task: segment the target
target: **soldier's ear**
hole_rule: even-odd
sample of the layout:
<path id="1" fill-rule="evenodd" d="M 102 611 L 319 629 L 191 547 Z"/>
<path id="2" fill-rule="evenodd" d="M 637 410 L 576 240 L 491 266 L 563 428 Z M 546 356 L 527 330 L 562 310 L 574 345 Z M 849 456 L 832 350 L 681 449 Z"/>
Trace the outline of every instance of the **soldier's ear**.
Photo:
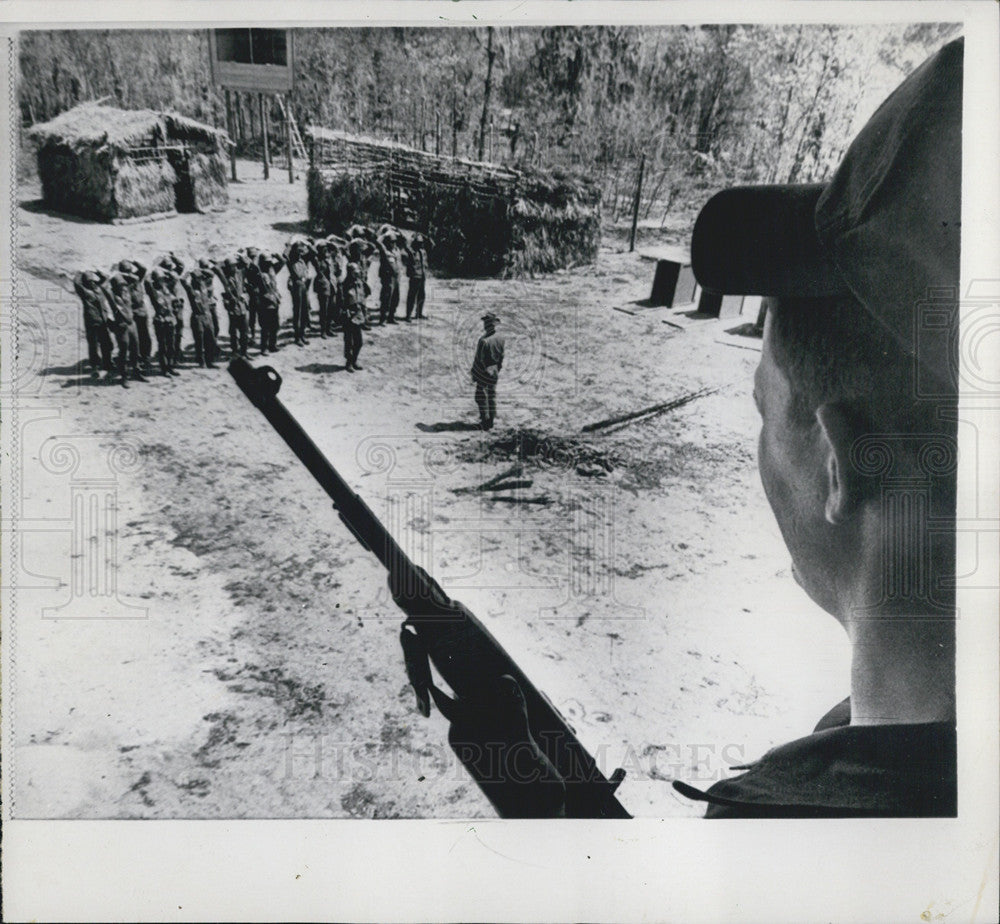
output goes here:
<path id="1" fill-rule="evenodd" d="M 859 435 L 855 416 L 847 405 L 839 402 L 832 402 L 820 406 L 815 414 L 819 429 L 820 450 L 825 470 L 825 518 L 830 524 L 837 525 L 850 519 L 858 509 L 864 496 L 864 483 L 851 458 L 851 449 Z"/>

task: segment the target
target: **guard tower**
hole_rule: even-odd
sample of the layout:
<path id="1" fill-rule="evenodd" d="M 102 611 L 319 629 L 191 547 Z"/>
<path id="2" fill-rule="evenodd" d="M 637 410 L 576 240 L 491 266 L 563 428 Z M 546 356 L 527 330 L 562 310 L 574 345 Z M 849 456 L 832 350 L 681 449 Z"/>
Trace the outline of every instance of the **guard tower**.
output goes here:
<path id="1" fill-rule="evenodd" d="M 265 96 L 276 96 L 284 120 L 290 182 L 294 182 L 294 152 L 306 158 L 306 151 L 286 95 L 294 87 L 294 51 L 292 31 L 287 29 L 247 28 L 210 29 L 209 38 L 212 78 L 215 85 L 225 90 L 228 129 L 231 137 L 235 137 L 232 93 L 256 94 L 263 134 L 263 168 L 265 180 L 269 177 L 271 164 Z M 235 154 L 231 158 L 232 179 L 236 180 Z"/>

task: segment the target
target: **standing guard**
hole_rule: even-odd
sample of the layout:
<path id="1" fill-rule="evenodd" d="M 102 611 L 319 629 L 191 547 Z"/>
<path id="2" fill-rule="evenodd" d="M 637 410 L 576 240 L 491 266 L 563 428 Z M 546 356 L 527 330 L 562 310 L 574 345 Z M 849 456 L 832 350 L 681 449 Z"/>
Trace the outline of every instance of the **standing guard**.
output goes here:
<path id="1" fill-rule="evenodd" d="M 476 383 L 475 398 L 479 410 L 482 430 L 489 430 L 493 428 L 496 411 L 496 386 L 504 358 L 505 348 L 504 338 L 495 330 L 500 318 L 493 313 L 489 312 L 482 316 L 485 333 L 479 340 L 471 371 L 472 379 Z"/>

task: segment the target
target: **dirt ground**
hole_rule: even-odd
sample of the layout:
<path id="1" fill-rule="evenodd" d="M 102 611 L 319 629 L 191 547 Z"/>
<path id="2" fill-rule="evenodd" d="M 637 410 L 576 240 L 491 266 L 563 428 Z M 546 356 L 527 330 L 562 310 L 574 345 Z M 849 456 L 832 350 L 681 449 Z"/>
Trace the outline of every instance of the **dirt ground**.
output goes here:
<path id="1" fill-rule="evenodd" d="M 412 555 L 475 612 L 570 721 L 606 772 L 626 768 L 619 799 L 638 816 L 699 815 L 702 809 L 672 793 L 670 778 L 704 786 L 774 744 L 804 734 L 848 690 L 847 646 L 839 628 L 798 590 L 754 469 L 756 417 L 749 394 L 760 341 L 737 331 L 747 319 L 709 320 L 691 309 L 645 309 L 655 264 L 625 251 L 621 235 L 608 234 L 596 265 L 525 281 L 430 279 L 426 321 L 366 333 L 361 373 L 345 373 L 339 339 L 293 346 L 283 306 L 282 349 L 269 360 L 285 379 L 280 397 Z M 89 378 L 79 305 L 60 273 L 175 250 L 187 259 L 251 244 L 279 249 L 303 224 L 306 191 L 277 170 L 266 183 L 253 163 L 242 163 L 227 211 L 115 227 L 68 219 L 41 211 L 37 185 L 23 184 L 18 227 L 20 362 L 38 367 L 18 410 L 22 536 L 13 570 L 20 588 L 7 622 L 14 649 L 11 786 L 14 817 L 83 818 L 476 817 L 493 811 L 447 748 L 445 720 L 417 713 L 397 641 L 401 615 L 388 597 L 383 572 L 342 526 L 323 494 L 225 372 L 184 365 L 177 380 L 158 376 L 127 390 Z M 500 315 L 507 342 L 496 430 L 479 432 L 468 371 L 486 307 Z M 705 389 L 715 390 L 670 412 L 586 434 L 583 425 Z M 105 582 L 123 619 L 96 619 L 109 596 L 81 574 L 97 541 L 106 543 Z M 473 489 L 518 464 L 521 486 L 493 492 Z M 87 491 L 100 493 L 104 521 L 69 504 Z M 83 461 L 60 468 L 54 439 L 78 447 Z M 113 474 L 91 474 L 111 452 Z M 660 243 L 651 229 L 640 236 L 643 247 Z"/>

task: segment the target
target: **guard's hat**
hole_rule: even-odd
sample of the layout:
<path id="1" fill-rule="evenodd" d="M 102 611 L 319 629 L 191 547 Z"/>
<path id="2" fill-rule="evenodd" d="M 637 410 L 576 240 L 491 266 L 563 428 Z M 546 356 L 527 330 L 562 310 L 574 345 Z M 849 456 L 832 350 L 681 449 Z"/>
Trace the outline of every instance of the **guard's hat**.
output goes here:
<path id="1" fill-rule="evenodd" d="M 487 312 L 481 316 L 481 320 L 487 323 L 497 323 L 501 320 L 495 313 L 491 312 Z"/>
<path id="2" fill-rule="evenodd" d="M 893 337 L 907 355 L 916 355 L 922 366 L 942 382 L 952 384 L 955 372 L 954 350 L 959 278 L 961 198 L 961 125 L 963 39 L 949 43 L 916 70 L 889 96 L 855 138 L 829 184 L 738 187 L 719 192 L 703 207 L 693 230 L 691 253 L 694 275 L 704 288 L 721 293 L 797 297 L 852 295 Z M 937 294 L 955 303 L 947 322 L 934 337 L 919 329 L 920 306 Z"/>

